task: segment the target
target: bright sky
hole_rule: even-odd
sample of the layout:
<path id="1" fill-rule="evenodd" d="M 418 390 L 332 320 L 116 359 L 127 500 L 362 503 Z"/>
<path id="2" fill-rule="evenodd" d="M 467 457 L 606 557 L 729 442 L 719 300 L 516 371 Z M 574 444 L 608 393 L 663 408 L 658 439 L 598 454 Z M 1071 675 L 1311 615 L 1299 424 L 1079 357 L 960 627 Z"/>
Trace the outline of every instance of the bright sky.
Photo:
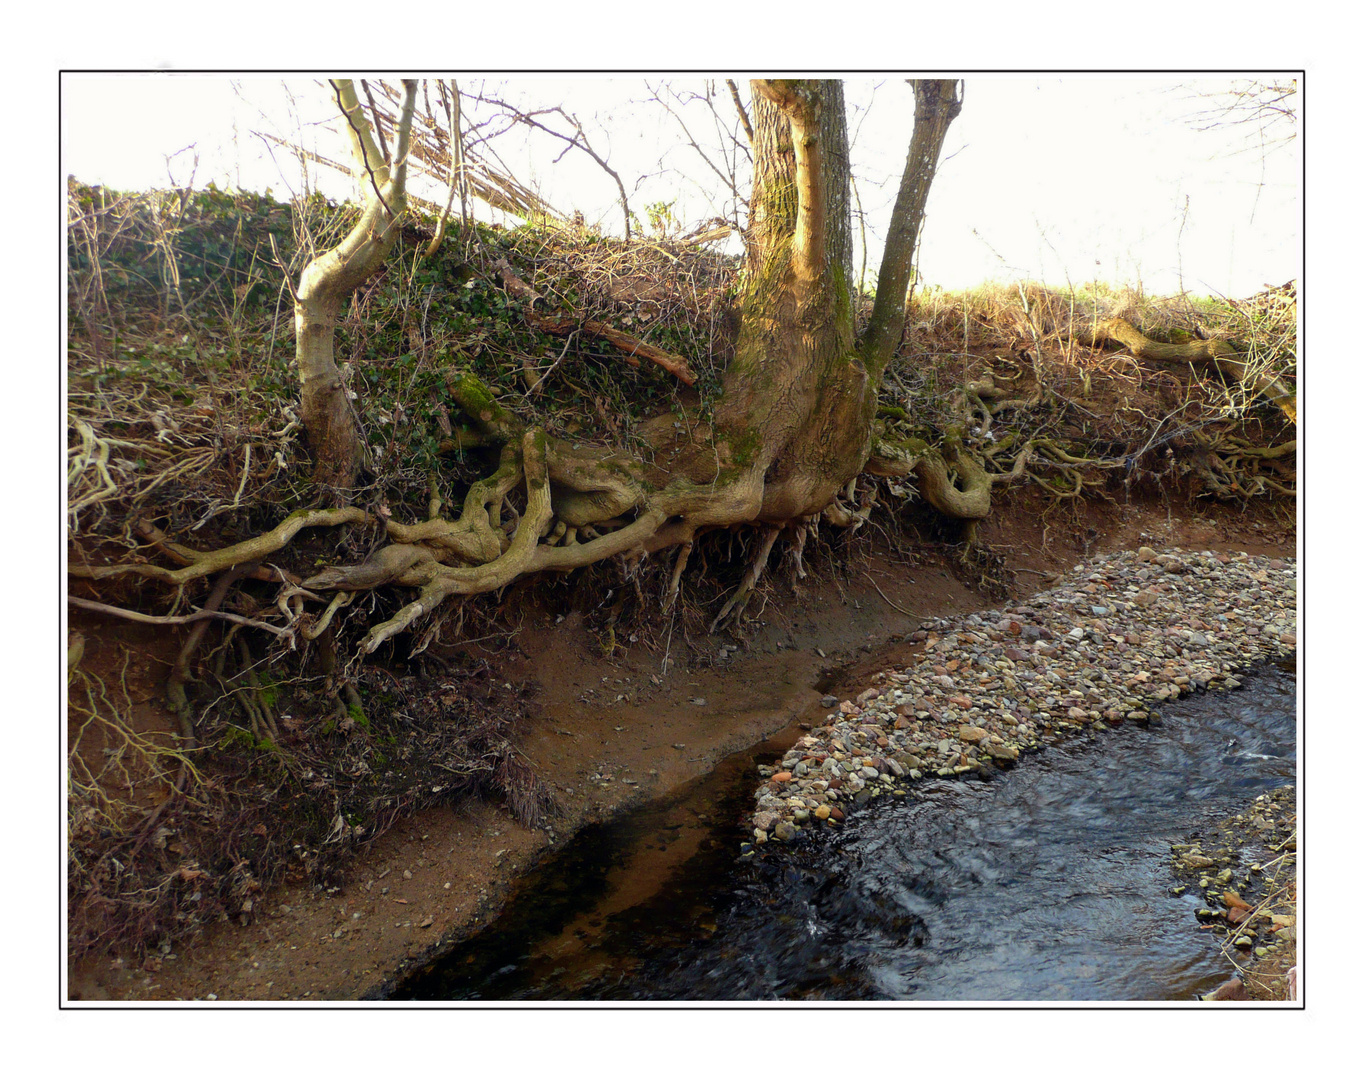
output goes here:
<path id="1" fill-rule="evenodd" d="M 1149 292 L 1219 292 L 1236 298 L 1298 276 L 1302 241 L 1300 140 L 1263 155 L 1241 127 L 1199 132 L 1188 119 L 1236 81 L 1235 77 L 983 76 L 967 78 L 964 109 L 951 128 L 929 204 L 920 262 L 925 282 L 950 288 L 1028 277 L 1059 286 L 1072 282 L 1141 283 Z M 68 75 L 63 79 L 62 148 L 64 173 L 126 190 L 185 183 L 199 155 L 195 182 L 273 190 L 282 199 L 302 184 L 296 165 L 277 149 L 273 157 L 252 129 L 297 134 L 334 160 L 347 160 L 332 104 L 312 77 L 232 79 L 162 73 L 150 75 Z M 461 90 L 483 86 L 528 105 L 562 105 L 582 119 L 595 145 L 623 177 L 636 215 L 645 220 L 647 203 L 676 201 L 673 212 L 686 222 L 714 216 L 707 168 L 683 142 L 680 126 L 647 100 L 645 79 L 620 77 L 486 79 L 465 75 Z M 902 76 L 847 80 L 855 178 L 867 218 L 870 276 L 874 271 L 912 126 L 912 95 Z M 562 147 L 512 134 L 496 145 L 514 173 L 563 211 L 577 209 L 609 231 L 620 232 L 621 215 L 613 182 L 580 153 L 554 161 Z M 334 197 L 347 195 L 346 182 L 325 174 L 313 180 Z M 698 138 L 714 126 L 695 111 L 687 118 Z M 110 112 L 139 117 L 136 126 L 110 126 Z M 701 79 L 682 78 L 674 86 L 700 89 Z M 721 115 L 733 116 L 721 83 Z"/>

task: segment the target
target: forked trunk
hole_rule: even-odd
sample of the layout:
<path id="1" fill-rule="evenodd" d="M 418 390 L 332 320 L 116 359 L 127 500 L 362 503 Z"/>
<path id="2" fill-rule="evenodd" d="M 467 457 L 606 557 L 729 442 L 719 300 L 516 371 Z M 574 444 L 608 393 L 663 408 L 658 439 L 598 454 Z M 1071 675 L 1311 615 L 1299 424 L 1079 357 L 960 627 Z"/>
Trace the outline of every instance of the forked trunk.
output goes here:
<path id="1" fill-rule="evenodd" d="M 378 150 L 350 80 L 334 80 L 332 85 L 350 135 L 362 182 L 370 193 L 360 220 L 340 244 L 315 258 L 303 272 L 295 297 L 296 355 L 301 385 L 301 416 L 313 457 L 315 482 L 346 490 L 353 486 L 363 461 L 363 447 L 348 392 L 334 358 L 335 329 L 342 306 L 357 287 L 380 269 L 399 235 L 399 220 L 406 204 L 406 157 L 417 82 L 405 79 L 405 98 L 393 163 L 387 162 Z"/>
<path id="2" fill-rule="evenodd" d="M 740 335 L 716 413 L 717 429 L 725 437 L 730 466 L 758 470 L 762 479 L 762 500 L 754 520 L 779 524 L 822 512 L 864 467 L 870 455 L 880 375 L 897 347 L 904 320 L 906 284 L 927 196 L 948 125 L 960 109 L 953 80 L 917 81 L 914 134 L 893 216 L 874 312 L 866 336 L 856 340 L 852 266 L 849 159 L 843 88 L 837 80 L 757 80 L 753 83 L 755 167 L 749 254 Z"/>

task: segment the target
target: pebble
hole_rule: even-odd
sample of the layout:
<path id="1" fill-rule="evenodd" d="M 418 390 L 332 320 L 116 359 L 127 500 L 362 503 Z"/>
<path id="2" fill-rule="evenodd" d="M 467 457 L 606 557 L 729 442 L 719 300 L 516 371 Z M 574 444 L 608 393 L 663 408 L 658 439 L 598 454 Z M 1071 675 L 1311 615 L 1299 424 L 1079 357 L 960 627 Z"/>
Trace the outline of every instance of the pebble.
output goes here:
<path id="1" fill-rule="evenodd" d="M 1059 736 L 1106 731 L 1125 722 L 1151 723 L 1157 705 L 1199 691 L 1235 689 L 1242 684 L 1235 676 L 1263 657 L 1289 655 L 1296 646 L 1296 560 L 1144 548 L 1110 554 L 1075 567 L 1051 588 L 1000 609 L 925 621 L 910 639 L 925 645 L 917 663 L 880 672 L 863 691 L 845 700 L 825 695 L 826 722 L 796 741 L 759 787 L 752 822 L 757 843 L 795 838 L 800 831 L 841 821 L 849 809 L 928 777 L 955 778 L 1015 762 Z M 1188 869 L 1211 868 L 1212 862 L 1194 851 L 1182 859 Z"/>

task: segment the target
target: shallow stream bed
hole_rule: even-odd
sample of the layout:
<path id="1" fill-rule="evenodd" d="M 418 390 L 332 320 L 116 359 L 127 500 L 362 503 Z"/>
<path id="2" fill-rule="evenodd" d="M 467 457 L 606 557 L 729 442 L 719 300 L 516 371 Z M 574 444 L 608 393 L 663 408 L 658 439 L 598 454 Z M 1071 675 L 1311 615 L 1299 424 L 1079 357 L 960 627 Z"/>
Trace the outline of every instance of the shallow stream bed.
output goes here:
<path id="1" fill-rule="evenodd" d="M 993 779 L 932 780 L 911 786 L 907 795 L 861 807 L 846 826 L 801 834 L 801 842 L 736 859 L 760 764 L 769 764 L 784 747 L 777 741 L 729 758 L 714 773 L 674 796 L 614 822 L 585 828 L 565 849 L 524 879 L 498 921 L 392 988 L 393 1000 L 741 1000 L 806 999 L 963 1001 L 1186 1000 L 1219 984 L 1231 971 L 1215 936 L 1200 928 L 1194 912 L 1203 902 L 1192 890 L 1175 896 L 1169 848 L 1263 792 L 1293 782 L 1296 770 L 1294 677 L 1289 663 L 1261 666 L 1232 693 L 1199 695 L 1165 707 L 1161 721 L 1146 729 L 1132 725 L 1051 745 Z"/>

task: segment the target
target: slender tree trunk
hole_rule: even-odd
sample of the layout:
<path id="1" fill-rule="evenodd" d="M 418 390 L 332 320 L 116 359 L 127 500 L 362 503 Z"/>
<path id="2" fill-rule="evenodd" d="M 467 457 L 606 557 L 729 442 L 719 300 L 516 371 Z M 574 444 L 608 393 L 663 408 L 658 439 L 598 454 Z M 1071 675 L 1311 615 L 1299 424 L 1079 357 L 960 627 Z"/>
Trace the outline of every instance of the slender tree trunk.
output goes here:
<path id="1" fill-rule="evenodd" d="M 398 222 L 406 205 L 406 161 L 417 83 L 404 79 L 405 98 L 397 132 L 394 162 L 387 162 L 380 153 L 350 80 L 334 80 L 332 85 L 352 142 L 362 184 L 370 191 L 360 221 L 338 245 L 314 259 L 302 273 L 295 300 L 296 355 L 301 384 L 301 415 L 313 457 L 315 482 L 347 490 L 355 484 L 364 452 L 348 392 L 334 358 L 335 329 L 342 306 L 357 287 L 380 269 L 399 236 Z"/>
<path id="2" fill-rule="evenodd" d="M 913 133 L 881 264 L 873 313 L 863 340 L 863 356 L 868 366 L 878 377 L 895 352 L 903 332 L 906 298 L 913 258 L 930 188 L 948 128 L 960 111 L 962 102 L 957 92 L 957 80 L 912 80 L 916 104 Z"/>

